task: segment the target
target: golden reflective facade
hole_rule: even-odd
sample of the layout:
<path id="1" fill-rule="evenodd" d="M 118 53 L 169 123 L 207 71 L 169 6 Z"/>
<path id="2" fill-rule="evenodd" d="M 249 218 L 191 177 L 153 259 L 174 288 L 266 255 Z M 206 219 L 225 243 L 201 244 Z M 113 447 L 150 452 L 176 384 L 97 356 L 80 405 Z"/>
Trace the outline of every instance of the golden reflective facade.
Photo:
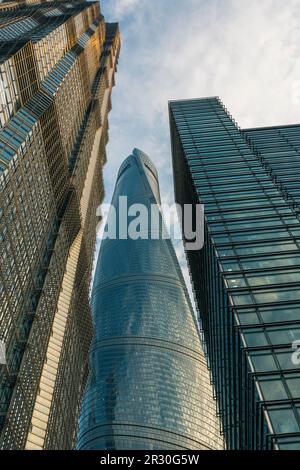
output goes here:
<path id="1" fill-rule="evenodd" d="M 6 365 L 0 365 L 0 449 L 72 449 L 76 439 L 78 412 L 87 374 L 87 354 L 90 344 L 92 328 L 89 301 L 89 292 L 97 223 L 96 210 L 104 195 L 102 168 L 106 160 L 105 148 L 108 138 L 108 114 L 111 108 L 111 95 L 120 46 L 119 25 L 105 23 L 98 2 L 74 1 L 28 1 L 2 3 L 0 14 L 0 283 L 0 338 L 6 347 Z"/>

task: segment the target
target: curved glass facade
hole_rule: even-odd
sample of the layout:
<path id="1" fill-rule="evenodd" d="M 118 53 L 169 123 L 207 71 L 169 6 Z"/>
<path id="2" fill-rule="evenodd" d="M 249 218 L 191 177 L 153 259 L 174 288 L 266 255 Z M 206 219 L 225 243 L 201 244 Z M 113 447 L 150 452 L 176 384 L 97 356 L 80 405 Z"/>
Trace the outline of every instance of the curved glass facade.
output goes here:
<path id="1" fill-rule="evenodd" d="M 157 231 L 157 239 L 148 239 L 146 229 L 138 240 L 122 239 L 117 222 L 117 238 L 102 241 L 93 287 L 92 300 L 94 327 L 94 336 L 90 353 L 90 374 L 83 402 L 79 426 L 78 449 L 104 449 L 108 450 L 141 449 L 157 450 L 180 449 L 221 449 L 222 443 L 209 374 L 201 347 L 198 331 L 181 271 L 171 241 L 162 238 L 161 231 Z M 157 205 L 160 201 L 158 179 L 155 167 L 146 155 L 135 149 L 121 166 L 112 203 L 119 219 L 119 196 L 128 196 L 127 205 L 142 204 L 149 209 L 151 204 Z M 161 227 L 163 216 L 158 211 Z M 108 217 L 108 225 L 113 214 Z"/>

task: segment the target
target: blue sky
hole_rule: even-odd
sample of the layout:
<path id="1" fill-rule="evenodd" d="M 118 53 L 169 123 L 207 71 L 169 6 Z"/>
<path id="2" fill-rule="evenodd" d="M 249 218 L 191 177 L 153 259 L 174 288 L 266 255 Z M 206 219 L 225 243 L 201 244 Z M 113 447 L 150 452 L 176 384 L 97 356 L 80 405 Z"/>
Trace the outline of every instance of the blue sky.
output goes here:
<path id="1" fill-rule="evenodd" d="M 101 0 L 101 7 L 107 21 L 120 21 L 122 47 L 112 100 L 113 108 L 110 114 L 110 141 L 107 148 L 108 161 L 104 171 L 106 194 L 106 202 L 110 202 L 119 165 L 135 146 L 140 148 L 150 156 L 159 171 L 162 198 L 164 202 L 173 202 L 172 171 L 167 106 L 168 100 L 218 95 L 241 127 L 256 127 L 266 125 L 300 122 L 300 0 Z M 175 244 L 185 276 L 187 275 L 181 244 Z"/>

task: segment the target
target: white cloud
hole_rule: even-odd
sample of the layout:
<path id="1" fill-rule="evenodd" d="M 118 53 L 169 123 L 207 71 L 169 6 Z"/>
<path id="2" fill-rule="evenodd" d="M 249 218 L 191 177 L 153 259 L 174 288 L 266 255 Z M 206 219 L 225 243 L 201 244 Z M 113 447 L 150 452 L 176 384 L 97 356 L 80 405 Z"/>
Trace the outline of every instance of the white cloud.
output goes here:
<path id="1" fill-rule="evenodd" d="M 247 127 L 300 122 L 300 1 L 293 0 L 212 0 L 102 0 L 102 10 L 107 19 L 114 21 L 121 20 L 122 47 L 119 68 L 116 78 L 117 85 L 113 93 L 113 108 L 110 118 L 110 142 L 108 148 L 108 161 L 105 173 L 107 199 L 110 200 L 118 168 L 121 162 L 131 151 L 133 147 L 138 147 L 148 153 L 158 168 L 163 200 L 170 200 L 173 191 L 172 172 L 167 107 L 167 100 L 218 95 L 241 127 Z"/>
<path id="2" fill-rule="evenodd" d="M 254 126 L 277 123 L 297 122 L 299 114 L 300 78 L 300 40 L 299 19 L 300 3 L 296 0 L 263 0 L 253 0 L 249 2 L 238 0 L 201 0 L 111 0 L 102 1 L 104 14 L 107 6 L 114 19 L 129 7 L 131 12 L 121 24 L 122 44 L 121 56 L 116 88 L 113 95 L 113 109 L 110 121 L 111 125 L 109 155 L 112 159 L 112 164 L 117 166 L 122 158 L 135 146 L 144 147 L 159 167 L 171 174 L 167 106 L 168 99 L 219 95 L 241 126 Z"/>
<path id="3" fill-rule="evenodd" d="M 110 11 L 118 20 L 119 21 L 129 14 L 140 5 L 143 0 L 116 0 L 112 2 L 111 1 L 110 10 Z"/>

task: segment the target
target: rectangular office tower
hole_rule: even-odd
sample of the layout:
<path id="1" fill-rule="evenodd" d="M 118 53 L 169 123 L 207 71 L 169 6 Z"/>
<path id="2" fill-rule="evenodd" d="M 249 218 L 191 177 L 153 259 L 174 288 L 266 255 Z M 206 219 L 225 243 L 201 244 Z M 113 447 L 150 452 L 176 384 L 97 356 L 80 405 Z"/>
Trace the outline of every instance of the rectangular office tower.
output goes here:
<path id="1" fill-rule="evenodd" d="M 300 223 L 299 208 L 300 126 L 285 126 L 276 128 L 241 130 L 217 97 L 192 100 L 171 102 L 169 106 L 176 200 L 181 204 L 205 204 L 204 247 L 199 251 L 186 251 L 199 313 L 226 441 L 229 449 L 300 449 L 300 355 L 296 348 L 300 343 Z"/>
<path id="2" fill-rule="evenodd" d="M 0 338 L 5 354 L 1 359 L 0 372 L 0 449 L 71 449 L 76 439 L 77 418 L 87 373 L 87 354 L 91 337 L 91 320 L 89 302 L 89 291 L 97 224 L 96 209 L 103 197 L 102 167 L 106 160 L 105 147 L 108 137 L 108 113 L 111 107 L 110 99 L 120 44 L 118 24 L 105 24 L 98 2 L 74 1 L 23 1 L 1 3 L 0 18 L 0 310 Z"/>

